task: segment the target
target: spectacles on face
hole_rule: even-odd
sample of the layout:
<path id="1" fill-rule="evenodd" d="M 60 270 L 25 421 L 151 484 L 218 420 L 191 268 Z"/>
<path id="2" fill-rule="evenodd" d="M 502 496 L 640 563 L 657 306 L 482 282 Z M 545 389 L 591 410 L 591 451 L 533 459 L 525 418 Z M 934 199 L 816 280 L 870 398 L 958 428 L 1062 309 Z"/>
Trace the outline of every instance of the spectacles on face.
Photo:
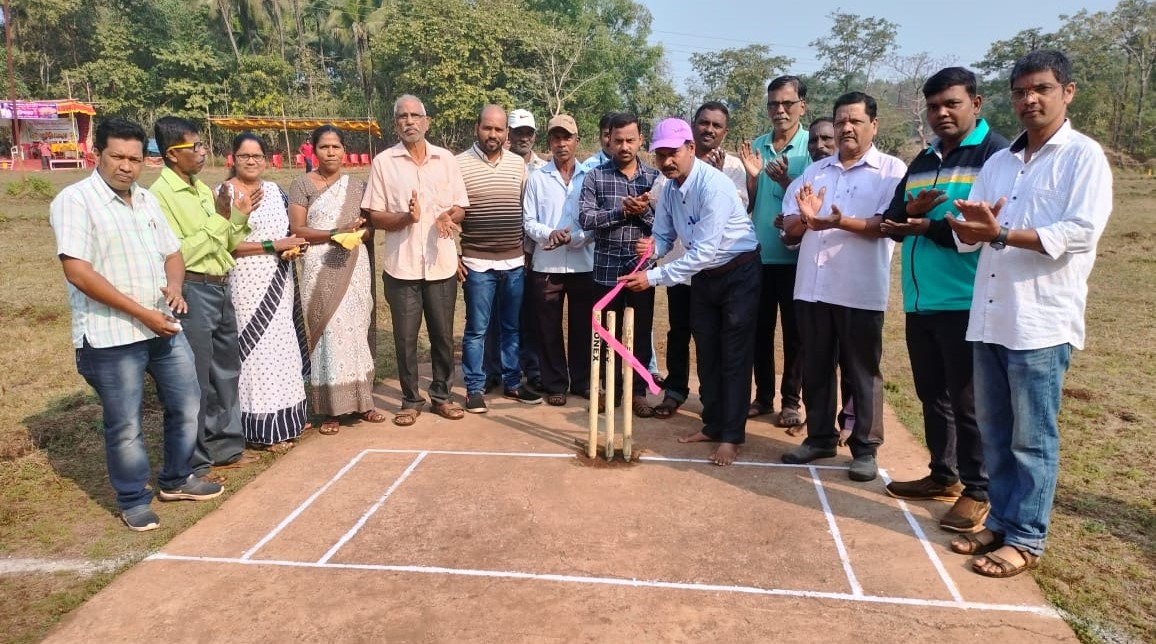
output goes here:
<path id="1" fill-rule="evenodd" d="M 191 149 L 195 152 L 199 152 L 204 150 L 205 146 L 204 142 L 198 141 L 196 142 L 188 142 L 169 146 L 166 151 L 185 149 Z"/>
<path id="2" fill-rule="evenodd" d="M 427 115 L 423 114 L 413 113 L 403 113 L 394 115 L 397 122 L 416 121 L 426 118 Z"/>
<path id="3" fill-rule="evenodd" d="M 238 161 L 243 162 L 263 162 L 266 158 L 264 154 L 238 154 L 234 156 Z"/>
<path id="4" fill-rule="evenodd" d="M 1013 88 L 1010 92 L 1012 100 L 1017 102 L 1025 100 L 1029 95 L 1044 96 L 1048 95 L 1061 86 L 1054 84 L 1049 84 L 1045 83 L 1036 85 L 1028 88 Z"/>
<path id="5" fill-rule="evenodd" d="M 802 103 L 804 99 L 797 99 L 799 100 L 787 101 L 768 101 L 767 106 L 768 110 L 775 111 L 780 108 L 788 110 L 797 104 Z"/>

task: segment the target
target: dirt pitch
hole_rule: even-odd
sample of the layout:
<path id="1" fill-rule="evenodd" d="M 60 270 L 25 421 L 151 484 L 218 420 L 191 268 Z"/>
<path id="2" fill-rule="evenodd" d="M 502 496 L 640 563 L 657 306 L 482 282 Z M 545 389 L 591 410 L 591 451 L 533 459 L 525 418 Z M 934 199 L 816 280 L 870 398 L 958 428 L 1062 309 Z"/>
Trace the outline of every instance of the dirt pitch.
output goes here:
<path id="1" fill-rule="evenodd" d="M 412 429 L 364 423 L 304 442 L 215 511 L 69 615 L 47 638 L 47 642 L 458 642 L 845 641 L 878 642 L 1076 641 L 1028 575 L 1005 581 L 984 579 L 966 570 L 967 558 L 951 553 L 935 519 L 948 505 L 899 502 L 883 493 L 884 477 L 867 484 L 852 483 L 846 476 L 849 454 L 799 467 L 780 465 L 779 454 L 799 442 L 771 424 L 772 415 L 751 421 L 740 463 L 725 469 L 705 463 L 708 446 L 677 444 L 675 437 L 699 428 L 696 399 L 670 421 L 635 419 L 635 444 L 644 454 L 637 465 L 609 468 L 582 465 L 574 442 L 586 436 L 586 400 L 572 397 L 567 407 L 530 406 L 492 398 L 488 414 L 453 422 L 425 412 Z M 886 410 L 887 441 L 879 456 L 885 474 L 899 479 L 924 475 L 927 454 Z M 393 410 L 400 395 L 391 386 L 378 386 L 380 408 Z"/>

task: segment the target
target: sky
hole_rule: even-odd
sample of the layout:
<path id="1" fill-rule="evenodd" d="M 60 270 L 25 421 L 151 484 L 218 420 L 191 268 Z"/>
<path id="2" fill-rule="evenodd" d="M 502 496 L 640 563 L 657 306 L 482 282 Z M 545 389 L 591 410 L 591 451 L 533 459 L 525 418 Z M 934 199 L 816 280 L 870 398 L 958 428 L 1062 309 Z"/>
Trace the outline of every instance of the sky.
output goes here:
<path id="1" fill-rule="evenodd" d="M 956 64 L 970 66 L 983 58 L 991 42 L 1009 38 L 1021 30 L 1036 27 L 1053 32 L 1061 23 L 1059 15 L 1072 15 L 1084 8 L 1092 12 L 1111 10 L 1117 4 L 1116 0 L 970 0 L 965 3 L 946 4 L 925 0 L 876 0 L 871 3 L 849 0 L 808 0 L 782 3 L 762 0 L 640 0 L 653 14 L 651 43 L 663 45 L 676 87 L 685 90 L 688 78 L 694 75 L 689 63 L 690 54 L 757 44 L 770 45 L 772 54 L 788 56 L 796 60 L 790 72 L 805 74 L 813 73 L 822 67 L 808 43 L 830 32 L 831 22 L 827 15 L 838 8 L 847 13 L 885 18 L 899 25 L 897 40 L 900 54 L 910 55 L 925 51 L 936 57 L 954 57 Z M 945 19 L 947 8 L 968 9 L 968 14 L 958 19 Z M 789 12 L 775 12 L 774 6 L 790 6 Z"/>

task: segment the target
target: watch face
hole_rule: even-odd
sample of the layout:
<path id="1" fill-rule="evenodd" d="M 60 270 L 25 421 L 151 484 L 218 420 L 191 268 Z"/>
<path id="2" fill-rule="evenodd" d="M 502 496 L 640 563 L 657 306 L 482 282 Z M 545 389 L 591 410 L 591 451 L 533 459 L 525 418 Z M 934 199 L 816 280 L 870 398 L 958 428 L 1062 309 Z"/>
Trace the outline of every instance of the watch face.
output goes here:
<path id="1" fill-rule="evenodd" d="M 999 241 L 993 241 L 988 244 L 995 250 L 1000 250 L 1006 247 L 1005 242 Z"/>

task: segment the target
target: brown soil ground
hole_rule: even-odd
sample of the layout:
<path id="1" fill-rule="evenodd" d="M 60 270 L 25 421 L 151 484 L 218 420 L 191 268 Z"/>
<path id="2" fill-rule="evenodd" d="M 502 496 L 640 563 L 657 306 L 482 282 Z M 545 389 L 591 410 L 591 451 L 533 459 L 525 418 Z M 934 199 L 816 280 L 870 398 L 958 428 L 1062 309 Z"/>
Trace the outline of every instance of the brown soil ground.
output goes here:
<path id="1" fill-rule="evenodd" d="M 493 397 L 489 413 L 454 422 L 426 412 L 411 429 L 361 423 L 330 437 L 307 441 L 158 553 L 125 573 L 63 621 L 46 639 L 50 642 L 380 642 L 860 641 L 873 642 L 1076 641 L 1028 575 L 1001 581 L 982 578 L 968 571 L 967 558 L 952 554 L 935 520 L 948 506 L 937 502 L 903 504 L 885 495 L 882 479 L 861 485 L 847 480 L 847 451 L 812 468 L 779 466 L 780 454 L 799 442 L 772 425 L 773 415 L 752 420 L 740 463 L 726 469 L 703 463 L 710 446 L 677 444 L 675 437 L 699 429 L 697 398 L 670 420 L 634 419 L 634 437 L 642 461 L 625 467 L 594 467 L 575 456 L 587 433 L 587 401 L 572 397 L 566 407 L 527 406 Z M 926 454 L 887 410 L 887 442 L 880 452 L 880 464 L 896 480 L 925 474 Z M 400 398 L 393 382 L 379 387 L 380 409 L 393 410 Z"/>

